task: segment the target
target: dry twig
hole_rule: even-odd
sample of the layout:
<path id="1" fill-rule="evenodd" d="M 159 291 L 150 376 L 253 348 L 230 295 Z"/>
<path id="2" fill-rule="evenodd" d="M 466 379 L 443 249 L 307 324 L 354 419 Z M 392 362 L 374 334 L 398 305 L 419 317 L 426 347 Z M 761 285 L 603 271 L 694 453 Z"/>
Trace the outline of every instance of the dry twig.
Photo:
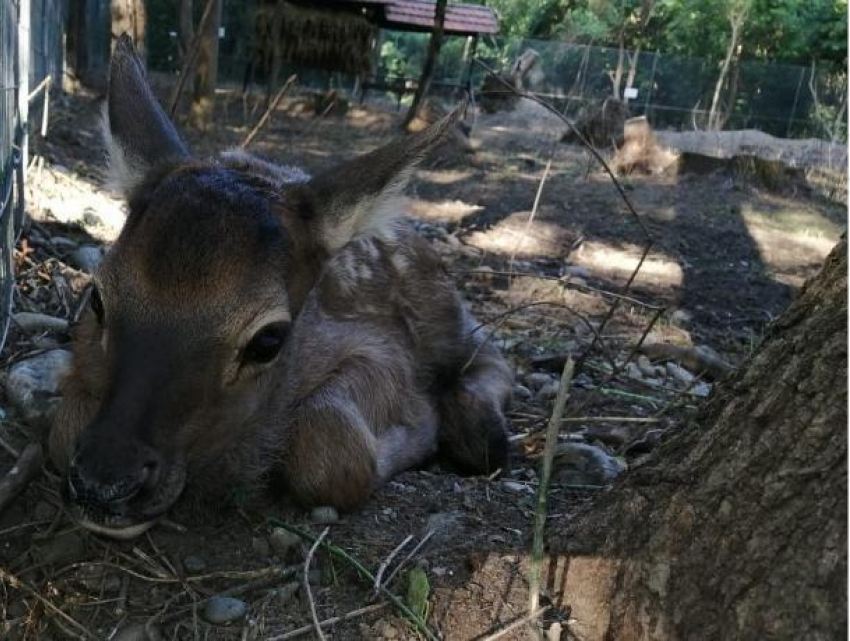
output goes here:
<path id="1" fill-rule="evenodd" d="M 328 618 L 318 623 L 319 626 L 326 627 L 385 609 L 389 604 L 385 602 L 384 603 L 374 604 L 362 607 L 347 613 L 344 615 Z M 315 629 L 314 625 L 310 624 L 295 629 L 280 635 L 270 637 L 265 641 L 284 641 L 302 636 Z"/>
<path id="2" fill-rule="evenodd" d="M 290 87 L 297 81 L 297 76 L 293 74 L 289 77 L 281 88 L 274 97 L 266 110 L 256 124 L 244 139 L 240 146 L 241 149 L 246 149 L 253 141 L 265 125 Z"/>
<path id="3" fill-rule="evenodd" d="M 413 536 L 411 535 L 407 535 L 400 544 L 393 549 L 380 565 L 376 575 L 374 586 L 374 596 L 379 593 L 382 582 L 383 575 L 392 561 L 405 546 L 412 540 Z"/>
<path id="4" fill-rule="evenodd" d="M 309 574 L 310 567 L 314 554 L 328 533 L 330 528 L 326 527 L 312 545 L 306 557 L 304 565 L 304 584 L 306 597 L 309 604 L 312 619 L 317 636 L 320 641 L 325 641 L 325 637 L 321 627 L 311 589 L 310 585 Z"/>
<path id="5" fill-rule="evenodd" d="M 552 606 L 545 606 L 534 611 L 516 620 L 504 628 L 485 638 L 483 641 L 495 641 L 502 638 L 517 629 L 537 619 L 547 612 Z"/>
<path id="6" fill-rule="evenodd" d="M 552 471 L 554 455 L 556 450 L 559 431 L 559 427 L 570 392 L 575 365 L 573 359 L 569 358 L 565 364 L 546 434 L 546 440 L 543 455 L 543 461 L 536 501 L 534 520 L 533 544 L 529 585 L 530 594 L 529 603 L 529 616 L 535 615 L 539 608 L 539 604 L 541 573 L 544 549 L 544 532 L 547 510 L 547 494 Z"/>
<path id="7" fill-rule="evenodd" d="M 41 473 L 43 462 L 43 454 L 41 446 L 36 443 L 30 443 L 24 448 L 15 464 L 7 474 L 0 482 L 0 513 L 2 513 L 28 484 Z"/>

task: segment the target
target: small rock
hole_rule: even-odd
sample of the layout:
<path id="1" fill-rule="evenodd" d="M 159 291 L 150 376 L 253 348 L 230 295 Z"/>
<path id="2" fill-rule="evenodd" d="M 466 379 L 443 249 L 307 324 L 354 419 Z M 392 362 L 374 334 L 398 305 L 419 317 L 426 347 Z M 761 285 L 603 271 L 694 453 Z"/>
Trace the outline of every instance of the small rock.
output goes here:
<path id="1" fill-rule="evenodd" d="M 268 537 L 268 544 L 275 555 L 282 559 L 286 557 L 290 550 L 299 547 L 301 540 L 298 535 L 283 528 L 273 528 L 271 533 Z"/>
<path id="2" fill-rule="evenodd" d="M 712 385 L 704 382 L 700 382 L 691 388 L 690 393 L 696 396 L 701 397 L 706 397 L 710 394 L 712 389 Z"/>
<path id="3" fill-rule="evenodd" d="M 546 632 L 546 641 L 560 641 L 562 634 L 562 627 L 561 623 L 556 621 L 557 622 L 552 623 Z"/>
<path id="4" fill-rule="evenodd" d="M 544 402 L 556 397 L 560 386 L 559 381 L 551 381 L 539 389 L 534 399 L 538 402 Z"/>
<path id="5" fill-rule="evenodd" d="M 638 380 L 641 380 L 645 378 L 643 373 L 641 369 L 637 364 L 633 362 L 629 362 L 626 366 L 625 371 L 626 375 L 630 378 Z"/>
<path id="6" fill-rule="evenodd" d="M 86 226 L 90 226 L 94 227 L 99 226 L 103 224 L 101 217 L 92 210 L 87 209 L 83 214 L 83 222 Z"/>
<path id="7" fill-rule="evenodd" d="M 116 634 L 112 637 L 112 641 L 160 641 L 162 637 L 160 630 L 158 626 L 139 623 L 140 624 L 130 624 L 119 629 Z"/>
<path id="8" fill-rule="evenodd" d="M 602 448 L 592 445 L 580 443 L 560 443 L 557 448 L 555 456 L 556 471 L 555 475 L 558 483 L 562 485 L 606 485 L 610 483 L 625 470 L 625 466 L 621 461 L 605 452 Z"/>
<path id="9" fill-rule="evenodd" d="M 80 247 L 71 254 L 70 259 L 72 263 L 82 270 L 90 273 L 93 272 L 103 259 L 104 253 L 102 247 L 94 245 L 85 245 Z"/>
<path id="10" fill-rule="evenodd" d="M 195 556 L 188 556 L 183 559 L 183 566 L 187 573 L 192 574 L 198 574 L 202 573 L 206 570 L 207 566 L 206 562 L 201 557 Z"/>
<path id="11" fill-rule="evenodd" d="M 575 265 L 569 265 L 564 268 L 563 271 L 564 276 L 574 277 L 582 279 L 588 279 L 592 277 L 592 272 L 587 268 Z"/>
<path id="12" fill-rule="evenodd" d="M 280 587 L 270 590 L 269 594 L 278 600 L 279 603 L 284 603 L 290 601 L 300 588 L 300 583 L 295 581 L 287 583 Z"/>
<path id="13" fill-rule="evenodd" d="M 20 312 L 13 315 L 13 322 L 18 328 L 27 333 L 34 333 L 46 331 L 62 332 L 68 330 L 68 321 L 64 319 L 45 314 L 29 312 Z"/>
<path id="14" fill-rule="evenodd" d="M 531 389 L 539 389 L 555 380 L 551 375 L 540 372 L 533 372 L 528 374 L 524 378 L 525 382 Z"/>
<path id="15" fill-rule="evenodd" d="M 671 322 L 677 325 L 689 325 L 692 321 L 692 317 L 691 313 L 683 309 L 679 309 L 671 314 L 670 318 Z"/>
<path id="16" fill-rule="evenodd" d="M 517 384 L 513 388 L 515 398 L 524 401 L 532 399 L 532 392 L 528 388 L 523 385 Z"/>
<path id="17" fill-rule="evenodd" d="M 245 616 L 247 609 L 246 603 L 238 599 L 227 597 L 216 596 L 212 598 L 206 603 L 203 613 L 205 620 L 215 625 L 224 625 L 240 619 Z"/>
<path id="18" fill-rule="evenodd" d="M 641 370 L 645 377 L 656 377 L 656 368 L 651 362 L 647 356 L 643 355 L 639 355 L 636 362 L 637 367 Z"/>
<path id="19" fill-rule="evenodd" d="M 321 524 L 333 524 L 339 522 L 339 516 L 337 510 L 330 506 L 320 506 L 312 509 L 311 514 L 311 519 L 314 523 Z"/>
<path id="20" fill-rule="evenodd" d="M 501 482 L 502 487 L 506 490 L 513 492 L 522 493 L 533 493 L 536 491 L 533 488 L 526 484 L 520 483 L 513 481 L 506 480 Z"/>
<path id="21" fill-rule="evenodd" d="M 19 362 L 11 367 L 6 382 L 6 393 L 8 398 L 19 410 L 28 422 L 35 423 L 47 419 L 53 408 L 53 402 L 58 393 L 60 382 L 69 370 L 71 363 L 71 353 L 65 350 L 52 350 Z"/>
<path id="22" fill-rule="evenodd" d="M 689 385 L 695 378 L 693 374 L 684 368 L 673 362 L 668 362 L 666 365 L 666 371 L 668 375 L 685 384 L 685 385 Z"/>

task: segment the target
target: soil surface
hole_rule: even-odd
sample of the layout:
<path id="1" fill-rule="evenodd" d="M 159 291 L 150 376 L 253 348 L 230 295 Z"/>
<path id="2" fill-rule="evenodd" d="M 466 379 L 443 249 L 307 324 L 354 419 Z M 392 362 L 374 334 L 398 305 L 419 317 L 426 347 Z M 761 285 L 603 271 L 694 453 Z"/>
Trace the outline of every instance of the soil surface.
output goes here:
<path id="1" fill-rule="evenodd" d="M 783 311 L 806 278 L 814 274 L 847 225 L 843 205 L 791 193 L 774 193 L 724 174 L 621 178 L 622 188 L 641 218 L 636 221 L 607 175 L 582 147 L 559 144 L 561 121 L 532 104 L 521 104 L 515 112 L 471 118 L 473 153 L 445 151 L 418 171 L 409 189 L 409 213 L 446 262 L 479 319 L 517 369 L 516 394 L 511 411 L 514 467 L 499 478 L 462 478 L 436 467 L 404 473 L 379 491 L 366 508 L 331 525 L 326 540 L 354 557 L 374 575 L 408 535 L 413 538 L 394 555 L 383 576 L 404 563 L 386 589 L 406 602 L 413 568 L 422 568 L 430 584 L 425 615 L 432 633 L 446 639 L 483 639 L 526 616 L 537 464 L 564 354 L 580 358 L 560 443 L 587 445 L 596 457 L 633 470 L 660 439 L 679 427 L 710 392 L 712 383 L 664 361 L 629 363 L 639 339 L 710 348 L 734 367 L 748 357 L 771 320 Z M 48 468 L 0 517 L 0 592 L 0 634 L 3 638 L 220 639 L 296 638 L 296 630 L 311 623 L 310 604 L 303 584 L 308 538 L 287 546 L 278 524 L 294 525 L 315 538 L 325 527 L 297 508 L 266 499 L 226 508 L 183 502 L 159 525 L 135 541 L 115 542 L 83 531 L 62 512 L 58 477 Z M 108 245 L 120 229 L 123 211 L 119 196 L 109 189 L 99 132 L 97 96 L 65 96 L 52 105 L 49 137 L 34 140 L 28 200 L 32 220 L 16 249 L 16 311 L 41 312 L 73 322 L 88 284 L 88 270 L 76 256 L 80 245 Z M 372 106 L 352 107 L 345 116 L 316 119 L 297 97 L 284 101 L 250 150 L 315 173 L 387 141 L 397 133 L 402 114 Z M 330 639 L 412 639 L 420 633 L 349 562 L 320 548 L 312 560 L 309 580 L 318 619 L 325 621 L 376 603 L 375 609 L 324 629 Z M 565 451 L 557 457 L 546 528 L 555 533 L 601 492 L 617 492 L 592 464 L 577 463 Z M 219 121 L 210 133 L 185 132 L 190 145 L 200 155 L 239 144 L 263 112 L 262 99 L 224 92 L 219 98 Z M 15 450 L 44 437 L 46 426 L 27 422 L 8 399 L 2 399 L 0 475 L 12 468 Z M 71 341 L 68 330 L 27 332 L 13 325 L 0 360 L 3 369 Z M 555 570 L 544 563 L 542 627 L 570 626 L 569 596 L 558 589 Z M 214 596 L 231 596 L 247 606 L 246 614 L 225 625 L 212 625 L 205 610 Z M 624 289 L 650 236 L 653 244 L 627 293 Z M 535 639 L 528 626 L 519 626 L 500 639 Z"/>

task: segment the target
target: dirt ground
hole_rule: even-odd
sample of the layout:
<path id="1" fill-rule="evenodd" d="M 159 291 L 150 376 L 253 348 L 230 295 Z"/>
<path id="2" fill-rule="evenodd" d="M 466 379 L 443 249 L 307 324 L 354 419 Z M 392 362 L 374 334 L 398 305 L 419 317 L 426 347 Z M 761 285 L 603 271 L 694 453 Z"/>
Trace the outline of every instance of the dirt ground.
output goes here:
<path id="1" fill-rule="evenodd" d="M 643 361 L 643 370 L 624 362 L 661 307 L 665 309 L 649 332 L 649 341 L 710 348 L 733 366 L 745 361 L 770 321 L 784 309 L 804 280 L 815 272 L 846 226 L 845 206 L 792 192 L 776 193 L 722 174 L 622 178 L 623 187 L 653 239 L 652 248 L 626 297 L 618 298 L 647 241 L 606 174 L 582 148 L 557 144 L 563 128 L 557 119 L 528 103 L 513 113 L 475 117 L 472 138 L 475 153 L 434 160 L 418 171 L 408 191 L 410 211 L 420 232 L 436 246 L 478 316 L 516 368 L 518 386 L 511 411 L 514 467 L 500 478 L 462 478 L 437 468 L 407 472 L 377 492 L 365 510 L 332 524 L 327 540 L 357 558 L 373 574 L 407 536 L 413 537 L 389 566 L 393 567 L 427 537 L 388 588 L 405 600 L 411 567 L 423 569 L 430 583 L 427 617 L 430 628 L 444 639 L 484 639 L 525 616 L 538 458 L 553 400 L 553 383 L 566 353 L 582 358 L 561 441 L 583 444 L 612 461 L 635 469 L 657 441 L 681 425 L 710 391 L 713 380 L 689 379 L 666 363 Z M 48 469 L 0 517 L 0 567 L 26 584 L 0 581 L 0 636 L 13 639 L 90 638 L 237 639 L 295 638 L 295 630 L 311 622 L 302 576 L 307 543 L 287 541 L 274 519 L 318 535 L 324 527 L 294 507 L 263 500 L 225 508 L 181 502 L 165 522 L 133 542 L 114 542 L 82 531 L 62 513 L 57 477 Z M 34 222 L 24 233 L 17 253 L 16 311 L 38 311 L 72 321 L 89 276 L 74 254 L 80 245 L 107 245 L 120 229 L 122 209 L 117 195 L 109 191 L 98 133 L 100 110 L 95 96 L 74 96 L 52 105 L 49 138 L 34 140 L 29 205 Z M 316 119 L 286 100 L 251 150 L 314 173 L 386 141 L 397 132 L 401 114 L 372 107 L 353 108 L 343 117 Z M 384 601 L 348 562 L 319 550 L 310 579 L 318 618 L 324 620 Z M 580 509 L 591 509 L 596 494 L 617 490 L 565 455 L 558 463 L 549 498 L 548 532 L 557 532 Z M 223 93 L 218 125 L 210 133 L 187 132 L 188 142 L 199 155 L 240 143 L 263 109 L 258 102 Z M 418 639 L 410 623 L 389 605 L 326 628 L 329 639 Z M 45 350 L 68 345 L 68 330 L 29 333 L 13 325 L 0 362 L 3 369 Z M 10 452 L 44 436 L 45 426 L 29 425 L 4 398 L 0 473 L 15 462 Z M 558 623 L 570 629 L 570 596 L 558 587 L 557 558 L 544 563 L 544 629 Z M 247 614 L 226 626 L 209 624 L 203 612 L 210 597 L 225 594 L 247 603 Z M 526 625 L 499 638 L 535 639 Z M 608 324 L 601 324 L 615 299 L 621 303 Z M 533 205 L 542 177 L 546 178 L 532 222 Z"/>

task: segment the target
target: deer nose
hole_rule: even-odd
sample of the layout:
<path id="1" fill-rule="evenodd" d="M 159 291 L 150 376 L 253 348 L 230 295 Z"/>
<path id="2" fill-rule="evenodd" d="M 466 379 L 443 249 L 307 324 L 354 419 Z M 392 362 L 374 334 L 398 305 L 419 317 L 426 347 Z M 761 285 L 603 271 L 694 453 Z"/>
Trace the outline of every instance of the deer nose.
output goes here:
<path id="1" fill-rule="evenodd" d="M 121 453 L 99 452 L 93 448 L 83 446 L 72 461 L 68 475 L 68 489 L 70 498 L 75 501 L 95 503 L 104 506 L 128 501 L 141 492 L 155 488 L 160 481 L 162 465 L 161 457 L 151 448 L 142 446 Z"/>

